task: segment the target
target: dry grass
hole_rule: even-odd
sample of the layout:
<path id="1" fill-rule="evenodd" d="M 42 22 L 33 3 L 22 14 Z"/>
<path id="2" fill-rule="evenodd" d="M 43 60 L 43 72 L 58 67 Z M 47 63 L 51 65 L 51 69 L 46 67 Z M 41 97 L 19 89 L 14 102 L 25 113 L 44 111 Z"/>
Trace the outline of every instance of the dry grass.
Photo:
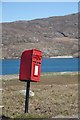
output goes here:
<path id="1" fill-rule="evenodd" d="M 30 97 L 29 102 L 29 114 L 25 114 L 27 115 L 25 116 L 30 118 L 30 116 L 33 117 L 35 116 L 35 118 L 38 117 L 55 117 L 61 115 L 66 117 L 67 116 L 73 116 L 78 114 L 78 74 L 61 74 L 63 75 L 57 74 L 49 73 L 47 74 L 43 74 L 41 77 L 41 82 L 37 83 L 35 83 L 31 82 L 31 90 L 34 91 L 35 95 L 34 97 Z M 9 80 L 7 81 L 3 80 L 3 104 L 4 106 L 3 111 L 3 115 L 8 117 L 13 118 L 24 116 L 25 100 L 25 96 L 18 91 L 26 89 L 26 83 L 24 82 L 22 82 L 17 79 L 12 79 L 14 80 Z"/>

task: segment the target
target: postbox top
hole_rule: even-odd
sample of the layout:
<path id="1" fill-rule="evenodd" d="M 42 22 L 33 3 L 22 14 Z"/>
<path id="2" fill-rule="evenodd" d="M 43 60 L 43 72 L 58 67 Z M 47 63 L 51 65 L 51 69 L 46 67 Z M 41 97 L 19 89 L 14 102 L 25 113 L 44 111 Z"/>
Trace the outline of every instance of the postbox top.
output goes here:
<path id="1" fill-rule="evenodd" d="M 32 50 L 27 50 L 23 51 L 22 55 L 23 54 L 30 52 L 33 54 L 36 54 L 42 57 L 42 51 L 35 49 L 30 49 Z"/>

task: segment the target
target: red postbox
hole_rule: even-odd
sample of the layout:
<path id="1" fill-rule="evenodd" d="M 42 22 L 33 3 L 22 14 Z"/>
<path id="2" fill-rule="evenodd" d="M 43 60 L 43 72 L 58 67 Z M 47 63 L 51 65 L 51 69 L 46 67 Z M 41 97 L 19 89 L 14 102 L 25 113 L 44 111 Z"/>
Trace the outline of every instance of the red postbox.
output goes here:
<path id="1" fill-rule="evenodd" d="M 33 49 L 31 50 L 26 50 L 22 53 L 20 65 L 20 69 L 19 80 L 24 81 L 28 81 L 29 80 L 35 82 L 39 82 L 40 80 L 40 76 L 41 66 L 42 56 L 42 52 L 39 50 Z"/>

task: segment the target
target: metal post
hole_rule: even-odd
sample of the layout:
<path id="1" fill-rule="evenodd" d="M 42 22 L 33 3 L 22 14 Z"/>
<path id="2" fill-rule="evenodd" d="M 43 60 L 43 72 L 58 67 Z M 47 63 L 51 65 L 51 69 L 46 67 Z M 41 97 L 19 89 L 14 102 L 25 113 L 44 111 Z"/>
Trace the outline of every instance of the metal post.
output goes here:
<path id="1" fill-rule="evenodd" d="M 28 113 L 28 107 L 29 99 L 29 95 L 30 85 L 30 81 L 27 81 L 26 91 L 26 95 L 25 106 L 25 113 Z"/>

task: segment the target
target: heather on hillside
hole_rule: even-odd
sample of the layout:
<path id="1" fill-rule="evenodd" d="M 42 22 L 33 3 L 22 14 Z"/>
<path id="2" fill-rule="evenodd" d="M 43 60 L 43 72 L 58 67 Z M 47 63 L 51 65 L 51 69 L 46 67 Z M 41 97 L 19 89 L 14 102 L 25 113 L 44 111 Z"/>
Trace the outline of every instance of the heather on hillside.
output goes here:
<path id="1" fill-rule="evenodd" d="M 38 19 L 27 21 L 18 21 L 7 23 L 2 23 L 2 45 L 3 53 L 2 57 L 5 58 L 20 58 L 22 51 L 26 49 L 30 49 L 34 48 L 42 50 L 43 54 L 43 56 L 49 57 L 58 56 L 62 56 L 68 55 L 77 57 L 79 52 L 78 47 L 78 14 L 70 14 L 72 15 L 60 16 L 52 17 L 40 19 Z"/>

